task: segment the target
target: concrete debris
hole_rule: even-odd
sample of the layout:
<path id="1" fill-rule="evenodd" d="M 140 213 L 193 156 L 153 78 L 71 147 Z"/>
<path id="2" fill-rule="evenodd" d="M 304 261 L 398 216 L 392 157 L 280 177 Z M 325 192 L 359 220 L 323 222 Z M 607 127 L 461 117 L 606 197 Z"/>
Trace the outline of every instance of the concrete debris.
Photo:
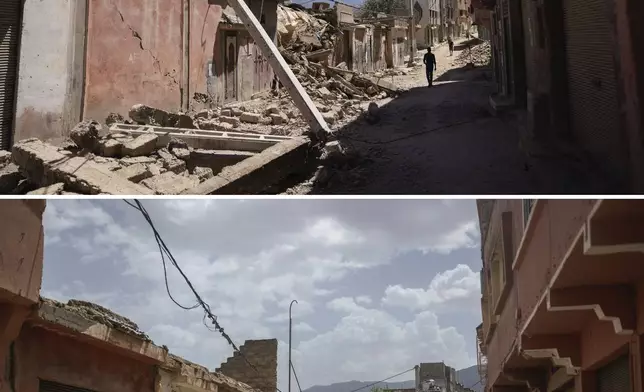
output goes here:
<path id="1" fill-rule="evenodd" d="M 149 155 L 155 150 L 158 137 L 155 133 L 148 133 L 139 136 L 131 141 L 124 145 L 122 149 L 123 155 L 134 157 L 139 156 L 145 155 Z"/>
<path id="2" fill-rule="evenodd" d="M 130 165 L 121 169 L 115 172 L 131 181 L 137 183 L 143 180 L 153 176 L 152 172 L 147 165 L 141 163 L 137 163 L 139 164 Z"/>
<path id="3" fill-rule="evenodd" d="M 27 195 L 59 195 L 63 193 L 64 187 L 64 183 L 57 183 L 52 185 L 40 188 L 33 191 L 27 192 Z"/>
<path id="4" fill-rule="evenodd" d="M 127 120 L 120 114 L 118 113 L 111 113 L 106 117 L 105 121 L 105 125 L 109 126 L 115 123 L 123 123 Z"/>
<path id="5" fill-rule="evenodd" d="M 169 171 L 142 181 L 142 184 L 146 186 L 155 192 L 155 194 L 162 195 L 177 195 L 187 190 L 198 186 L 201 182 L 199 177 L 195 175 L 184 176 L 176 174 L 170 171 Z"/>
<path id="6" fill-rule="evenodd" d="M 112 172 L 106 163 L 95 162 L 88 156 L 68 156 L 63 150 L 36 139 L 27 139 L 17 143 L 13 146 L 12 155 L 13 159 L 18 166 L 22 174 L 33 183 L 42 186 L 48 186 L 56 183 L 63 182 L 69 190 L 86 194 L 152 194 L 148 190 L 129 181 Z"/>
<path id="7" fill-rule="evenodd" d="M 134 336 L 150 341 L 152 340 L 143 332 L 139 329 L 138 325 L 127 318 L 117 314 L 102 306 L 90 302 L 72 299 L 65 304 L 51 299 L 41 298 L 41 301 L 51 306 L 64 309 L 77 314 L 86 319 L 100 323 Z"/>
<path id="8" fill-rule="evenodd" d="M 86 120 L 77 124 L 70 132 L 70 137 L 79 148 L 88 150 L 89 151 L 94 151 L 97 147 L 100 136 L 99 133 L 103 127 L 99 123 L 93 120 Z"/>
<path id="9" fill-rule="evenodd" d="M 123 147 L 123 141 L 118 139 L 113 139 L 108 138 L 102 139 L 98 142 L 98 153 L 103 156 L 108 157 L 114 157 L 122 155 Z"/>
<path id="10" fill-rule="evenodd" d="M 3 150 L 0 150 L 0 166 L 2 166 L 8 164 L 11 160 L 11 152 Z"/>
<path id="11" fill-rule="evenodd" d="M 239 119 L 240 121 L 248 123 L 257 123 L 261 120 L 261 115 L 254 113 L 246 112 L 242 112 Z"/>
<path id="12" fill-rule="evenodd" d="M 0 194 L 9 194 L 14 193 L 14 191 L 18 186 L 18 185 L 24 178 L 20 172 L 19 167 L 15 164 L 9 163 L 0 168 Z"/>
<path id="13" fill-rule="evenodd" d="M 230 116 L 226 115 L 223 115 L 219 117 L 219 120 L 220 122 L 229 123 L 233 125 L 233 127 L 239 127 L 240 123 L 240 119 L 236 118 L 237 117 L 232 117 L 232 110 L 230 113 Z"/>
<path id="14" fill-rule="evenodd" d="M 199 178 L 200 182 L 202 182 L 214 176 L 213 170 L 211 168 L 207 167 L 195 167 L 194 171 L 193 169 L 193 174 L 197 176 Z"/>
<path id="15" fill-rule="evenodd" d="M 466 49 L 461 51 L 453 62 L 453 66 L 458 67 L 481 67 L 489 65 L 491 60 L 491 49 L 489 41 L 482 41 L 478 39 L 473 39 L 460 44 L 466 46 Z"/>
<path id="16" fill-rule="evenodd" d="M 179 113 L 170 113 L 166 111 L 141 104 L 137 104 L 132 107 L 129 112 L 129 117 L 136 123 L 144 125 L 155 125 L 167 127 L 190 128 L 196 128 L 191 117 L 185 114 Z"/>

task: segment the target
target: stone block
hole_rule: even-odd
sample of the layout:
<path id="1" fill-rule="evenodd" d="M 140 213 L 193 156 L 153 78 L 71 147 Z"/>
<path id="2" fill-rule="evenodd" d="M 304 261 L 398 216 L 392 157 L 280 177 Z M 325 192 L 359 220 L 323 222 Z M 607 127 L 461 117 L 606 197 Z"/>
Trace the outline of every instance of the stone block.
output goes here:
<path id="1" fill-rule="evenodd" d="M 233 115 L 232 110 L 229 108 L 225 108 L 220 110 L 220 116 L 222 116 L 229 117 Z"/>
<path id="2" fill-rule="evenodd" d="M 123 147 L 123 142 L 118 139 L 107 138 L 99 141 L 98 144 L 98 152 L 101 156 L 108 157 L 112 157 L 121 156 Z"/>
<path id="3" fill-rule="evenodd" d="M 242 115 L 243 114 L 243 110 L 239 108 L 231 108 L 232 114 L 233 115 L 238 117 Z"/>
<path id="4" fill-rule="evenodd" d="M 147 165 L 141 163 L 137 163 L 139 164 L 130 165 L 115 172 L 123 177 L 128 179 L 130 181 L 137 183 L 145 179 L 153 176 L 152 172 Z"/>
<path id="5" fill-rule="evenodd" d="M 219 117 L 220 122 L 225 123 L 229 123 L 233 125 L 233 127 L 239 127 L 240 123 L 240 119 L 236 118 L 237 117 L 223 116 L 223 115 Z"/>
<path id="6" fill-rule="evenodd" d="M 176 148 L 172 149 L 172 155 L 173 153 L 176 158 L 183 160 L 185 160 L 189 159 L 191 154 L 189 149 L 187 148 Z"/>
<path id="7" fill-rule="evenodd" d="M 2 166 L 11 162 L 11 153 L 10 151 L 0 150 L 0 166 Z"/>
<path id="8" fill-rule="evenodd" d="M 322 116 L 325 121 L 330 125 L 334 124 L 336 120 L 335 113 L 333 112 L 325 112 L 327 113 L 322 113 Z"/>
<path id="9" fill-rule="evenodd" d="M 240 121 L 248 123 L 257 123 L 260 121 L 261 115 L 256 113 L 247 112 L 243 112 L 240 116 Z"/>
<path id="10" fill-rule="evenodd" d="M 128 156 L 133 157 L 152 154 L 155 151 L 158 137 L 155 133 L 147 133 L 137 137 L 130 142 L 124 145 L 122 150 L 123 154 Z"/>
<path id="11" fill-rule="evenodd" d="M 121 159 L 120 162 L 124 165 L 131 165 L 140 163 L 149 164 L 154 163 L 156 162 L 156 158 L 148 156 L 142 156 L 138 157 L 126 157 Z"/>
<path id="12" fill-rule="evenodd" d="M 335 94 L 331 93 L 326 87 L 319 87 L 317 91 L 319 94 L 323 99 L 332 100 L 337 98 Z"/>
<path id="13" fill-rule="evenodd" d="M 162 148 L 157 151 L 157 152 L 162 159 L 162 167 L 169 171 L 174 173 L 179 174 L 187 170 L 186 162 L 176 157 L 166 149 Z"/>
<path id="14" fill-rule="evenodd" d="M 270 114 L 270 117 L 272 121 L 272 124 L 276 125 L 280 125 L 287 124 L 289 119 L 287 115 L 283 112 L 279 112 L 277 113 Z"/>
<path id="15" fill-rule="evenodd" d="M 150 189 L 156 194 L 163 195 L 177 195 L 187 190 L 197 186 L 200 182 L 198 176 L 182 176 L 169 171 L 144 180 L 141 183 Z"/>
<path id="16" fill-rule="evenodd" d="M 133 183 L 113 172 L 107 166 L 95 162 L 85 157 L 70 157 L 60 152 L 58 148 L 37 139 L 29 139 L 16 143 L 13 147 L 13 158 L 20 168 L 21 172 L 32 182 L 41 186 L 46 186 L 61 182 L 65 183 L 67 190 L 87 194 L 139 195 L 152 194 L 150 190 Z"/>

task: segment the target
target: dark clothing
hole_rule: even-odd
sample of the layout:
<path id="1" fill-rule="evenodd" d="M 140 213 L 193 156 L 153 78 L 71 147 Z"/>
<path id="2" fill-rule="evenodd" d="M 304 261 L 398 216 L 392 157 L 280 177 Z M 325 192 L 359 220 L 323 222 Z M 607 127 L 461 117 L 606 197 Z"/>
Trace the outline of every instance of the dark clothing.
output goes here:
<path id="1" fill-rule="evenodd" d="M 432 86 L 433 84 L 433 68 L 427 67 L 426 70 L 426 74 L 428 85 L 428 86 Z"/>
<path id="2" fill-rule="evenodd" d="M 448 40 L 448 44 L 450 53 L 451 56 L 453 54 L 454 44 L 455 43 L 451 40 Z"/>
<path id="3" fill-rule="evenodd" d="M 432 52 L 428 52 L 424 55 L 423 62 L 426 66 L 426 74 L 429 87 L 430 86 L 432 85 L 433 79 L 433 72 L 436 67 L 436 61 L 435 56 Z"/>

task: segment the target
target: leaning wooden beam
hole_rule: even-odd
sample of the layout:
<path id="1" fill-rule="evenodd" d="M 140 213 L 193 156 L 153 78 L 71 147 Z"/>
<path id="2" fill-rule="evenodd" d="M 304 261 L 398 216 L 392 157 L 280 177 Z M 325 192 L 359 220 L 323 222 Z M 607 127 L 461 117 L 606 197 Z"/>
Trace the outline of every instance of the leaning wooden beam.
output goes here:
<path id="1" fill-rule="evenodd" d="M 227 0 L 229 4 L 233 7 L 237 15 L 243 22 L 256 45 L 258 45 L 282 84 L 286 88 L 297 107 L 307 121 L 311 131 L 318 139 L 325 140 L 327 135 L 330 131 L 326 122 L 286 62 L 273 42 L 245 2 L 242 0 Z M 209 0 L 209 4 L 221 4 L 221 0 Z"/>

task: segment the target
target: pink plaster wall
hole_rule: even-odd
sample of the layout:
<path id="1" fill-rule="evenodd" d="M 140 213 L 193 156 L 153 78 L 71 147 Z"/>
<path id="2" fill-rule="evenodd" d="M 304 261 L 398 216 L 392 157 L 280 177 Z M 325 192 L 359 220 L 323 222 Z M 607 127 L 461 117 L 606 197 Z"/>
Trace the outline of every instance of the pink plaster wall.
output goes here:
<path id="1" fill-rule="evenodd" d="M 154 366 L 142 363 L 130 358 L 103 350 L 65 335 L 60 334 L 37 327 L 26 325 L 23 329 L 16 343 L 16 363 L 17 367 L 16 390 L 23 392 L 38 392 L 39 378 L 46 380 L 102 392 L 153 392 L 156 373 Z"/>
<path id="2" fill-rule="evenodd" d="M 142 103 L 168 110 L 180 109 L 181 99 L 180 87 L 182 60 L 182 1 L 176 0 L 94 0 L 89 2 L 86 73 L 85 117 L 102 121 L 109 112 L 117 112 L 126 115 L 132 105 Z"/>
<path id="3" fill-rule="evenodd" d="M 45 200 L 1 200 L 0 205 L 0 255 L 0 301 L 6 299 L 23 304 L 36 303 L 39 298 L 42 278 L 44 237 L 42 223 L 42 216 L 45 206 Z"/>
<path id="4" fill-rule="evenodd" d="M 214 69 L 210 70 L 209 67 L 215 59 L 215 53 L 219 51 L 215 44 L 218 28 L 222 16 L 222 8 L 218 5 L 209 5 L 207 0 L 192 0 L 191 5 L 190 26 L 191 24 L 190 37 L 190 99 L 192 100 L 194 93 L 207 94 L 207 80 L 210 73 L 214 74 Z"/>

